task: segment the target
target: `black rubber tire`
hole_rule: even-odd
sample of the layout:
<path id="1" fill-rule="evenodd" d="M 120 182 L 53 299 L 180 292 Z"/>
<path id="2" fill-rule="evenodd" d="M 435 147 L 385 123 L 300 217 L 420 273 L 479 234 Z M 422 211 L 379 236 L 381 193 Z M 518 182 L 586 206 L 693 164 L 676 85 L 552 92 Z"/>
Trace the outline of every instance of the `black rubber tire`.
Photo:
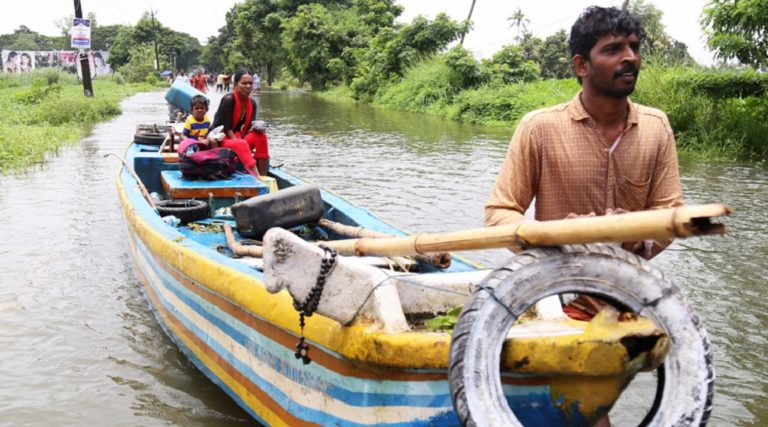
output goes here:
<path id="1" fill-rule="evenodd" d="M 144 132 L 138 132 L 134 134 L 134 138 L 133 142 L 137 144 L 156 146 L 160 146 L 168 135 L 166 133 Z"/>
<path id="2" fill-rule="evenodd" d="M 155 204 L 161 217 L 171 215 L 175 216 L 179 219 L 181 224 L 186 224 L 191 222 L 208 218 L 210 214 L 208 203 L 202 200 L 186 199 L 172 199 L 170 200 L 161 200 Z"/>
<path id="3" fill-rule="evenodd" d="M 665 372 L 658 384 L 663 388 L 660 401 L 647 425 L 655 426 L 691 426 L 705 425 L 711 413 L 714 390 L 714 373 L 709 339 L 697 316 L 678 288 L 666 279 L 661 272 L 646 261 L 614 245 L 575 245 L 555 248 L 536 248 L 516 256 L 504 267 L 496 270 L 483 280 L 461 313 L 453 332 L 449 359 L 449 379 L 454 408 L 463 426 L 521 426 L 509 407 L 503 393 L 500 380 L 500 355 L 507 332 L 518 317 L 529 307 L 546 296 L 564 293 L 585 293 L 604 297 L 653 320 L 667 331 L 671 344 L 669 354 L 660 368 Z"/>

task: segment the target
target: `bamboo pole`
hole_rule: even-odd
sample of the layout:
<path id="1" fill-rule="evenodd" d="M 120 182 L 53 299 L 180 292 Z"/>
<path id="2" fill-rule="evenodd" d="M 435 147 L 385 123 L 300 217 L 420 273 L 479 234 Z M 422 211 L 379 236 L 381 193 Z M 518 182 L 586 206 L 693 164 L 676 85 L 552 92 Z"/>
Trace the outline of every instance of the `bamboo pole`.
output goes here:
<path id="1" fill-rule="evenodd" d="M 435 252 L 538 246 L 549 246 L 603 242 L 627 242 L 651 239 L 664 240 L 704 235 L 726 234 L 725 225 L 710 222 L 711 218 L 731 214 L 731 208 L 721 204 L 707 204 L 594 217 L 585 217 L 542 222 L 530 221 L 507 225 L 450 232 L 387 238 L 364 238 L 323 242 L 341 253 L 351 253 L 360 256 L 409 256 Z"/>
<path id="2" fill-rule="evenodd" d="M 235 240 L 235 237 L 231 225 L 225 222 L 224 227 L 225 237 L 228 248 L 237 256 L 249 256 L 259 258 L 263 258 L 263 246 L 249 245 L 243 245 Z M 450 254 L 439 254 L 446 256 L 448 260 L 439 265 L 440 259 L 439 257 L 432 260 L 431 257 L 425 257 L 425 262 L 429 262 L 439 268 L 444 269 L 449 267 L 451 262 L 451 258 Z M 355 256 L 355 252 L 338 252 L 342 255 L 347 256 Z M 328 242 L 324 241 L 315 243 L 320 243 L 327 244 Z M 396 263 L 400 261 L 392 259 Z M 395 259 L 400 257 L 391 257 Z"/>
<path id="3" fill-rule="evenodd" d="M 338 234 L 349 237 L 368 238 L 391 238 L 396 236 L 389 234 L 380 232 L 362 227 L 350 226 L 322 218 L 318 222 L 319 225 Z M 438 252 L 440 253 L 420 254 L 412 256 L 416 260 L 434 266 L 440 269 L 445 269 L 451 266 L 452 258 L 451 254 L 446 252 Z"/>

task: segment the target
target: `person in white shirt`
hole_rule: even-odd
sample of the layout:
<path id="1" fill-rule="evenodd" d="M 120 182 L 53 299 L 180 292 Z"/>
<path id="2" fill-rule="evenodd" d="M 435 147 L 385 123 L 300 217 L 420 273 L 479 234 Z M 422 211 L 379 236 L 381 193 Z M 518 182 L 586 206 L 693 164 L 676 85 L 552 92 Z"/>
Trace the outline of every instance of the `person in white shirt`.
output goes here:
<path id="1" fill-rule="evenodd" d="M 256 93 L 260 93 L 260 78 L 258 72 L 256 72 L 252 75 L 253 79 L 253 91 Z"/>
<path id="2" fill-rule="evenodd" d="M 189 78 L 185 73 L 183 69 L 181 69 L 178 75 L 174 78 L 174 83 L 178 82 L 182 82 L 186 84 L 190 84 Z"/>

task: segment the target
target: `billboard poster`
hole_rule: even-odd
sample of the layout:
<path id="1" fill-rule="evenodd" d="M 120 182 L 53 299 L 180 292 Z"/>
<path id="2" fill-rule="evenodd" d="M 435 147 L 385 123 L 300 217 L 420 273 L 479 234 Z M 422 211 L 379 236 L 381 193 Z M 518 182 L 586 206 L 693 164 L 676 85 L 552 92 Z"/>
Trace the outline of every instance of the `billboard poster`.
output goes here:
<path id="1" fill-rule="evenodd" d="M 3 49 L 2 54 L 3 72 L 11 74 L 16 73 L 24 73 L 32 71 L 35 67 L 35 51 L 26 51 L 4 50 Z"/>
<path id="2" fill-rule="evenodd" d="M 74 18 L 72 27 L 70 31 L 71 35 L 71 48 L 88 49 L 90 48 L 91 29 L 91 23 L 89 19 L 78 18 Z"/>
<path id="3" fill-rule="evenodd" d="M 37 69 L 54 68 L 59 68 L 67 72 L 81 74 L 79 67 L 79 51 L 30 51 L 2 50 L 1 55 L 2 72 L 8 74 L 14 74 L 27 72 Z M 87 53 L 91 71 L 92 78 L 97 76 L 110 75 L 113 71 L 108 63 L 109 51 L 88 51 Z"/>

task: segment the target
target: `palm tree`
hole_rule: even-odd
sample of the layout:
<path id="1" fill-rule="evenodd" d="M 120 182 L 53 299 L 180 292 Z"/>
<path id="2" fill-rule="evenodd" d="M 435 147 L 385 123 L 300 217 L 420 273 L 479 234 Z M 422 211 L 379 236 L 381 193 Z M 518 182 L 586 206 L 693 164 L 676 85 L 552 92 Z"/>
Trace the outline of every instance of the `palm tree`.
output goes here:
<path id="1" fill-rule="evenodd" d="M 518 7 L 514 14 L 510 17 L 506 19 L 513 22 L 509 27 L 517 27 L 517 34 L 515 39 L 518 44 L 520 41 L 520 36 L 521 30 L 526 30 L 527 28 L 526 24 L 531 22 L 525 16 L 519 7 Z"/>
<path id="2" fill-rule="evenodd" d="M 467 20 L 468 23 L 471 19 L 472 14 L 475 6 L 476 0 L 472 0 L 472 1 L 469 13 Z M 462 32 L 461 38 L 460 41 L 460 46 L 463 45 L 464 38 L 466 33 Z"/>

